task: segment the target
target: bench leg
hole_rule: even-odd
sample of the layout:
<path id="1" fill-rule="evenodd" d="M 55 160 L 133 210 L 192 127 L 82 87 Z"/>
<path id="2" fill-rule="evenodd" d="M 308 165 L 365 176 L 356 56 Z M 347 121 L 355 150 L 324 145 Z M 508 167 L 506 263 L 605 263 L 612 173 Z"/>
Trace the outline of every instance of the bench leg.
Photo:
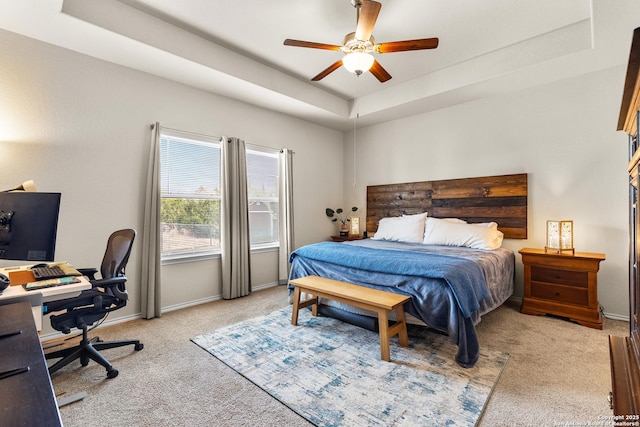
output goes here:
<path id="1" fill-rule="evenodd" d="M 291 324 L 295 326 L 297 325 L 300 300 L 300 289 L 297 285 L 294 290 L 294 294 L 292 312 L 292 317 Z"/>
<path id="2" fill-rule="evenodd" d="M 379 327 L 380 341 L 381 359 L 388 362 L 390 361 L 389 325 L 388 324 L 388 312 L 385 310 L 380 310 L 378 313 Z"/>
<path id="3" fill-rule="evenodd" d="M 400 345 L 404 347 L 408 347 L 408 335 L 406 325 L 406 320 L 404 310 L 402 304 L 396 308 L 396 314 L 397 320 L 390 328 L 388 322 L 388 312 L 385 310 L 380 310 L 378 313 L 380 340 L 381 359 L 385 361 L 390 361 L 390 338 L 396 335 L 398 335 Z"/>
<path id="4" fill-rule="evenodd" d="M 399 325 L 399 329 L 398 333 L 400 345 L 404 347 L 408 347 L 408 336 L 406 322 L 405 314 L 404 310 L 403 305 L 399 305 L 396 309 L 397 319 L 397 325 Z"/>
<path id="5" fill-rule="evenodd" d="M 312 312 L 313 316 L 318 316 L 318 298 L 317 296 L 307 299 L 303 301 L 300 301 L 302 292 L 304 289 L 296 285 L 294 292 L 293 304 L 292 311 L 292 317 L 291 324 L 295 326 L 297 325 L 299 310 L 302 308 L 312 305 Z"/>

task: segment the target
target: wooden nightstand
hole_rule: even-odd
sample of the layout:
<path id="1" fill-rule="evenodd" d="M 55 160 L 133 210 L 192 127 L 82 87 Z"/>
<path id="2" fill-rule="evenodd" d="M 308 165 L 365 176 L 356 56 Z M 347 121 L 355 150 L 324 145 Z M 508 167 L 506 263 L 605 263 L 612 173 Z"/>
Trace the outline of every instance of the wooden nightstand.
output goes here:
<path id="1" fill-rule="evenodd" d="M 524 266 L 524 296 L 521 308 L 521 313 L 538 315 L 545 314 L 551 314 L 568 318 L 582 325 L 602 330 L 602 318 L 597 297 L 597 274 L 600 262 L 605 260 L 605 255 L 600 253 L 577 252 L 573 254 L 567 253 L 559 254 L 549 252 L 545 253 L 544 249 L 523 248 L 520 252 Z"/>

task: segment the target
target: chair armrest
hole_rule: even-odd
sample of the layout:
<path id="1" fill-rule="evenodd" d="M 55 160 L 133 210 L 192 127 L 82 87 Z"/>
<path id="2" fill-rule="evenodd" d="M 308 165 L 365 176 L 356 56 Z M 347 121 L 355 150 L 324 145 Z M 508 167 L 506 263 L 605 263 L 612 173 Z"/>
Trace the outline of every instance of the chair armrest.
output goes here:
<path id="1" fill-rule="evenodd" d="M 127 276 L 119 276 L 115 277 L 103 279 L 89 280 L 93 288 L 100 287 L 105 288 L 109 288 L 113 295 L 118 298 L 125 301 L 128 300 L 128 293 L 124 287 L 118 285 L 124 285 L 127 280 Z"/>
<path id="2" fill-rule="evenodd" d="M 79 268 L 77 269 L 76 269 L 80 274 L 86 276 L 91 280 L 95 280 L 95 275 L 99 271 L 95 268 Z"/>
<path id="3" fill-rule="evenodd" d="M 103 279 L 89 280 L 93 288 L 97 287 L 110 288 L 116 287 L 117 285 L 124 284 L 127 280 L 126 276 L 121 276 L 117 277 Z"/>

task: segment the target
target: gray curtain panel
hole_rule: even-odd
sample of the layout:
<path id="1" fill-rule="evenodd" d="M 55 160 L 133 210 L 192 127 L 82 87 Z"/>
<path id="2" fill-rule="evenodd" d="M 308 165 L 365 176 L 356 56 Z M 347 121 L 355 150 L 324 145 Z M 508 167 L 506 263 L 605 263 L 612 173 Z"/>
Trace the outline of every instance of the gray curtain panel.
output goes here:
<path id="1" fill-rule="evenodd" d="M 290 266 L 288 261 L 289 255 L 295 248 L 294 244 L 294 225 L 293 202 L 293 151 L 286 149 L 281 149 L 280 154 L 279 165 L 280 169 L 279 184 L 279 198 L 280 204 L 279 211 L 280 215 L 279 222 L 279 239 L 280 243 L 279 250 L 279 284 L 286 284 L 288 281 Z"/>
<path id="2" fill-rule="evenodd" d="M 245 296 L 251 293 L 249 220 L 246 159 L 246 149 L 244 140 L 237 138 L 224 138 L 221 145 L 222 167 L 221 241 L 221 250 L 222 298 L 229 299 Z"/>
<path id="3" fill-rule="evenodd" d="M 160 212 L 161 199 L 160 184 L 160 124 L 156 122 L 151 128 L 151 142 L 148 169 L 143 231 L 142 236 L 142 244 L 141 307 L 143 317 L 148 319 L 161 316 L 161 259 Z"/>

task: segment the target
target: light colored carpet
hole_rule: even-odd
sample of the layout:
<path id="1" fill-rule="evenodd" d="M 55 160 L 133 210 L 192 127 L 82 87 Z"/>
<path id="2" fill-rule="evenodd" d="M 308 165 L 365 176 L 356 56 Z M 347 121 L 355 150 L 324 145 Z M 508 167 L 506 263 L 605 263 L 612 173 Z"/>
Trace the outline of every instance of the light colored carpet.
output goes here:
<path id="1" fill-rule="evenodd" d="M 314 424 L 320 426 L 418 426 L 429 425 L 474 426 L 479 418 L 487 400 L 507 361 L 509 355 L 484 348 L 473 368 L 466 369 L 457 365 L 454 360 L 457 350 L 448 337 L 420 327 L 409 328 L 410 339 L 408 348 L 399 346 L 397 339 L 392 339 L 390 346 L 392 356 L 391 363 L 380 360 L 379 334 L 330 318 L 311 316 L 310 310 L 300 311 L 299 326 L 291 326 L 291 307 L 283 309 L 201 335 L 191 340 Z"/>
<path id="2" fill-rule="evenodd" d="M 229 301 L 222 300 L 164 314 L 160 319 L 138 320 L 100 328 L 92 333 L 104 339 L 140 338 L 146 347 L 140 353 L 128 348 L 108 350 L 104 353 L 121 373 L 116 379 L 106 379 L 104 368 L 92 363 L 83 368 L 77 361 L 52 376 L 55 393 L 68 395 L 84 391 L 89 394 L 85 399 L 61 408 L 61 414 L 65 427 L 94 426 L 310 426 L 307 421 L 217 359 L 189 341 L 191 337 L 274 311 L 287 306 L 287 289 L 281 286 L 255 292 L 251 296 Z M 607 335 L 628 335 L 628 323 L 606 320 L 604 330 L 595 330 L 556 318 L 522 315 L 517 304 L 508 303 L 484 317 L 477 327 L 481 346 L 508 353 L 510 357 L 480 420 L 479 426 L 550 426 L 562 422 L 596 422 L 599 416 L 611 415 L 606 396 L 610 390 L 610 373 Z"/>

